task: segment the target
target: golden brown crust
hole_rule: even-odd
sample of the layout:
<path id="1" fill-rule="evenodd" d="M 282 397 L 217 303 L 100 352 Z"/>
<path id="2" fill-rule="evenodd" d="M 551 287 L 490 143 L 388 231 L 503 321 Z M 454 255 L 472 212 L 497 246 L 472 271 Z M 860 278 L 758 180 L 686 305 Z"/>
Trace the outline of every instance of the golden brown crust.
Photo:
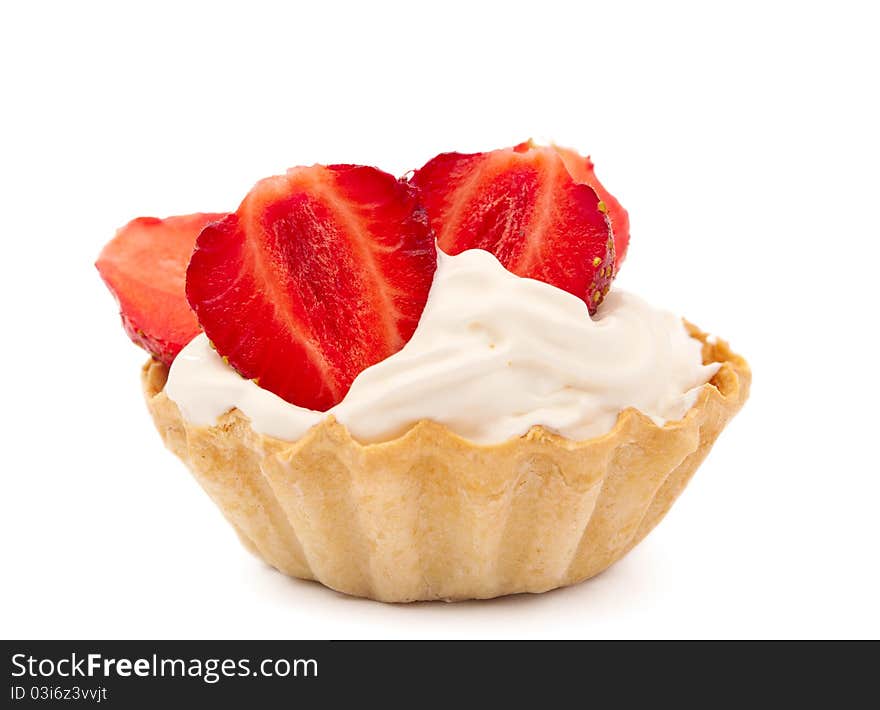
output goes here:
<path id="1" fill-rule="evenodd" d="M 423 420 L 397 439 L 375 444 L 361 444 L 330 416 L 297 441 L 288 442 L 255 433 L 244 414 L 235 409 L 222 416 L 215 427 L 195 427 L 184 421 L 176 405 L 163 392 L 168 368 L 152 360 L 142 370 L 147 405 L 167 446 L 184 461 L 250 550 L 287 575 L 316 580 L 345 593 L 386 601 L 485 598 L 520 592 L 539 592 L 578 582 L 602 571 L 628 551 L 660 521 L 703 460 L 722 429 L 746 401 L 751 379 L 749 365 L 722 341 L 708 343 L 705 334 L 688 324 L 691 335 L 703 342 L 703 361 L 723 363 L 711 382 L 700 390 L 695 404 L 682 420 L 659 427 L 634 408 L 623 411 L 610 434 L 584 441 L 571 441 L 536 426 L 524 436 L 494 445 L 479 445 L 461 438 L 440 424 Z"/>

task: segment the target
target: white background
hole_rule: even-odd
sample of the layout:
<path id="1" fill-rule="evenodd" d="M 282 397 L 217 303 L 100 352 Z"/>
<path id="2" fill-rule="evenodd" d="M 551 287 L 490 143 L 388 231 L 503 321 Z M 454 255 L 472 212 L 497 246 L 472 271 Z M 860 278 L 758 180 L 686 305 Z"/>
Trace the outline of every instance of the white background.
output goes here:
<path id="1" fill-rule="evenodd" d="M 0 194 L 2 201 L 2 449 L 0 631 L 6 637 L 877 637 L 880 631 L 877 315 L 880 260 L 877 22 L 866 3 L 564 3 L 530 3 L 238 3 L 4 3 L 0 16 Z M 116 228 L 135 216 L 233 209 L 253 182 L 295 164 L 361 161 L 400 174 L 444 150 L 472 151 L 512 145 L 532 135 L 591 152 L 602 180 L 630 210 L 633 238 L 619 283 L 729 339 L 754 368 L 754 393 L 664 523 L 631 555 L 594 581 L 556 592 L 487 602 L 393 606 L 343 597 L 317 585 L 286 579 L 249 556 L 183 466 L 163 448 L 141 401 L 138 376 L 145 355 L 128 341 L 92 262 Z"/>

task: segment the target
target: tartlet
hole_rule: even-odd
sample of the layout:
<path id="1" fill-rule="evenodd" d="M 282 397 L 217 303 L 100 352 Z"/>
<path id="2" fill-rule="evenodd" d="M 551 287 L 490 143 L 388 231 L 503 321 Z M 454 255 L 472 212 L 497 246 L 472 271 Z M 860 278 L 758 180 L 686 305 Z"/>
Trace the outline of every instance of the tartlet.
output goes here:
<path id="1" fill-rule="evenodd" d="M 620 290 L 608 296 L 629 244 L 629 214 L 596 178 L 592 161 L 571 150 L 526 142 L 510 148 L 474 154 L 442 153 L 400 179 L 374 167 L 346 164 L 302 166 L 257 182 L 234 212 L 133 219 L 103 250 L 95 266 L 117 299 L 126 333 L 152 355 L 141 375 L 148 407 L 165 444 L 185 463 L 252 552 L 285 575 L 314 580 L 347 594 L 391 602 L 476 599 L 553 589 L 593 577 L 624 555 L 660 521 L 749 394 L 749 366 L 724 343 Z"/>
<path id="2" fill-rule="evenodd" d="M 365 445 L 354 440 L 345 427 L 330 417 L 293 443 L 256 433 L 238 409 L 223 415 L 215 427 L 191 426 L 163 391 L 169 368 L 153 359 L 144 366 L 142 377 L 147 404 L 164 442 L 187 466 L 236 531 L 246 548 L 286 575 L 316 581 L 343 593 L 389 602 L 477 599 L 524 592 L 541 592 L 587 580 L 620 559 L 660 522 L 707 454 L 718 435 L 746 401 L 751 380 L 749 365 L 720 339 L 708 342 L 705 334 L 689 324 L 689 333 L 703 343 L 703 363 L 722 363 L 712 380 L 702 387 L 692 408 L 682 420 L 659 426 L 635 409 L 624 410 L 610 434 L 583 441 L 571 441 L 537 426 L 522 437 L 492 445 L 473 444 L 435 422 L 421 421 L 395 440 Z"/>

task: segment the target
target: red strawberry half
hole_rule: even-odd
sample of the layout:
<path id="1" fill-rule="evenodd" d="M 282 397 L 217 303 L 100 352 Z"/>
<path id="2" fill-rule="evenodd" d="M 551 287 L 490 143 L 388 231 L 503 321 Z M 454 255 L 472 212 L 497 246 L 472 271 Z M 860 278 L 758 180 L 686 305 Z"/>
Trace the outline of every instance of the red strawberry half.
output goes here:
<path id="1" fill-rule="evenodd" d="M 516 274 L 544 281 L 582 298 L 593 313 L 603 298 L 613 277 L 614 245 L 609 224 L 593 189 L 572 179 L 558 152 L 553 147 L 539 147 L 527 142 L 512 148 L 474 154 L 446 153 L 437 156 L 412 175 L 411 182 L 419 188 L 440 248 L 450 255 L 476 248 L 492 252 L 506 268 Z"/>
<path id="2" fill-rule="evenodd" d="M 577 182 L 586 184 L 594 189 L 605 206 L 611 225 L 614 237 L 615 249 L 615 272 L 619 269 L 626 256 L 629 240 L 629 220 L 628 213 L 616 198 L 608 192 L 596 177 L 592 160 L 588 157 L 581 156 L 575 150 L 554 146 L 561 157 L 573 179 Z"/>
<path id="3" fill-rule="evenodd" d="M 147 217 L 134 219 L 119 230 L 114 238 L 103 249 L 96 263 L 100 275 L 119 303 L 123 325 L 130 338 L 165 364 L 170 364 L 179 352 L 200 330 L 197 320 L 187 302 L 185 292 L 185 272 L 199 232 L 208 224 L 225 216 L 221 214 L 205 214 L 200 213 L 163 219 Z"/>
<path id="4" fill-rule="evenodd" d="M 262 180 L 248 194 L 236 212 L 201 232 L 187 273 L 186 293 L 203 329 L 219 353 L 243 376 L 259 381 L 260 386 L 299 406 L 323 411 L 341 400 L 360 371 L 398 351 L 410 339 L 423 310 L 436 266 L 436 251 L 429 223 L 413 187 L 376 168 L 350 165 L 313 166 L 290 169 L 287 174 Z"/>

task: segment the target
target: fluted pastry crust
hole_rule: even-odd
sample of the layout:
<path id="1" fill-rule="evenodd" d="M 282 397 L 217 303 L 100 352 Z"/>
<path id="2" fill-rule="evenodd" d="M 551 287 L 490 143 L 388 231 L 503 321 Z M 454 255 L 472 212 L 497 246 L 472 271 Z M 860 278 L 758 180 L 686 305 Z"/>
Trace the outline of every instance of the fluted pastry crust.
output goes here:
<path id="1" fill-rule="evenodd" d="M 223 415 L 214 427 L 198 427 L 187 423 L 163 390 L 167 367 L 151 359 L 143 368 L 142 378 L 148 407 L 167 446 L 185 463 L 237 531 L 245 547 L 287 575 L 316 580 L 343 593 L 392 602 L 486 598 L 521 592 L 541 592 L 590 578 L 618 560 L 654 528 L 680 494 L 722 430 L 747 399 L 751 376 L 748 364 L 722 341 L 710 342 L 697 328 L 688 325 L 691 335 L 703 342 L 703 363 L 721 362 L 721 367 L 683 419 L 660 427 L 634 408 L 623 411 L 611 433 L 584 441 L 571 441 L 536 426 L 521 437 L 490 446 L 464 440 L 441 424 L 423 420 L 397 439 L 366 446 L 355 441 L 344 426 L 329 417 L 293 443 L 255 433 L 246 417 L 235 409 Z"/>

